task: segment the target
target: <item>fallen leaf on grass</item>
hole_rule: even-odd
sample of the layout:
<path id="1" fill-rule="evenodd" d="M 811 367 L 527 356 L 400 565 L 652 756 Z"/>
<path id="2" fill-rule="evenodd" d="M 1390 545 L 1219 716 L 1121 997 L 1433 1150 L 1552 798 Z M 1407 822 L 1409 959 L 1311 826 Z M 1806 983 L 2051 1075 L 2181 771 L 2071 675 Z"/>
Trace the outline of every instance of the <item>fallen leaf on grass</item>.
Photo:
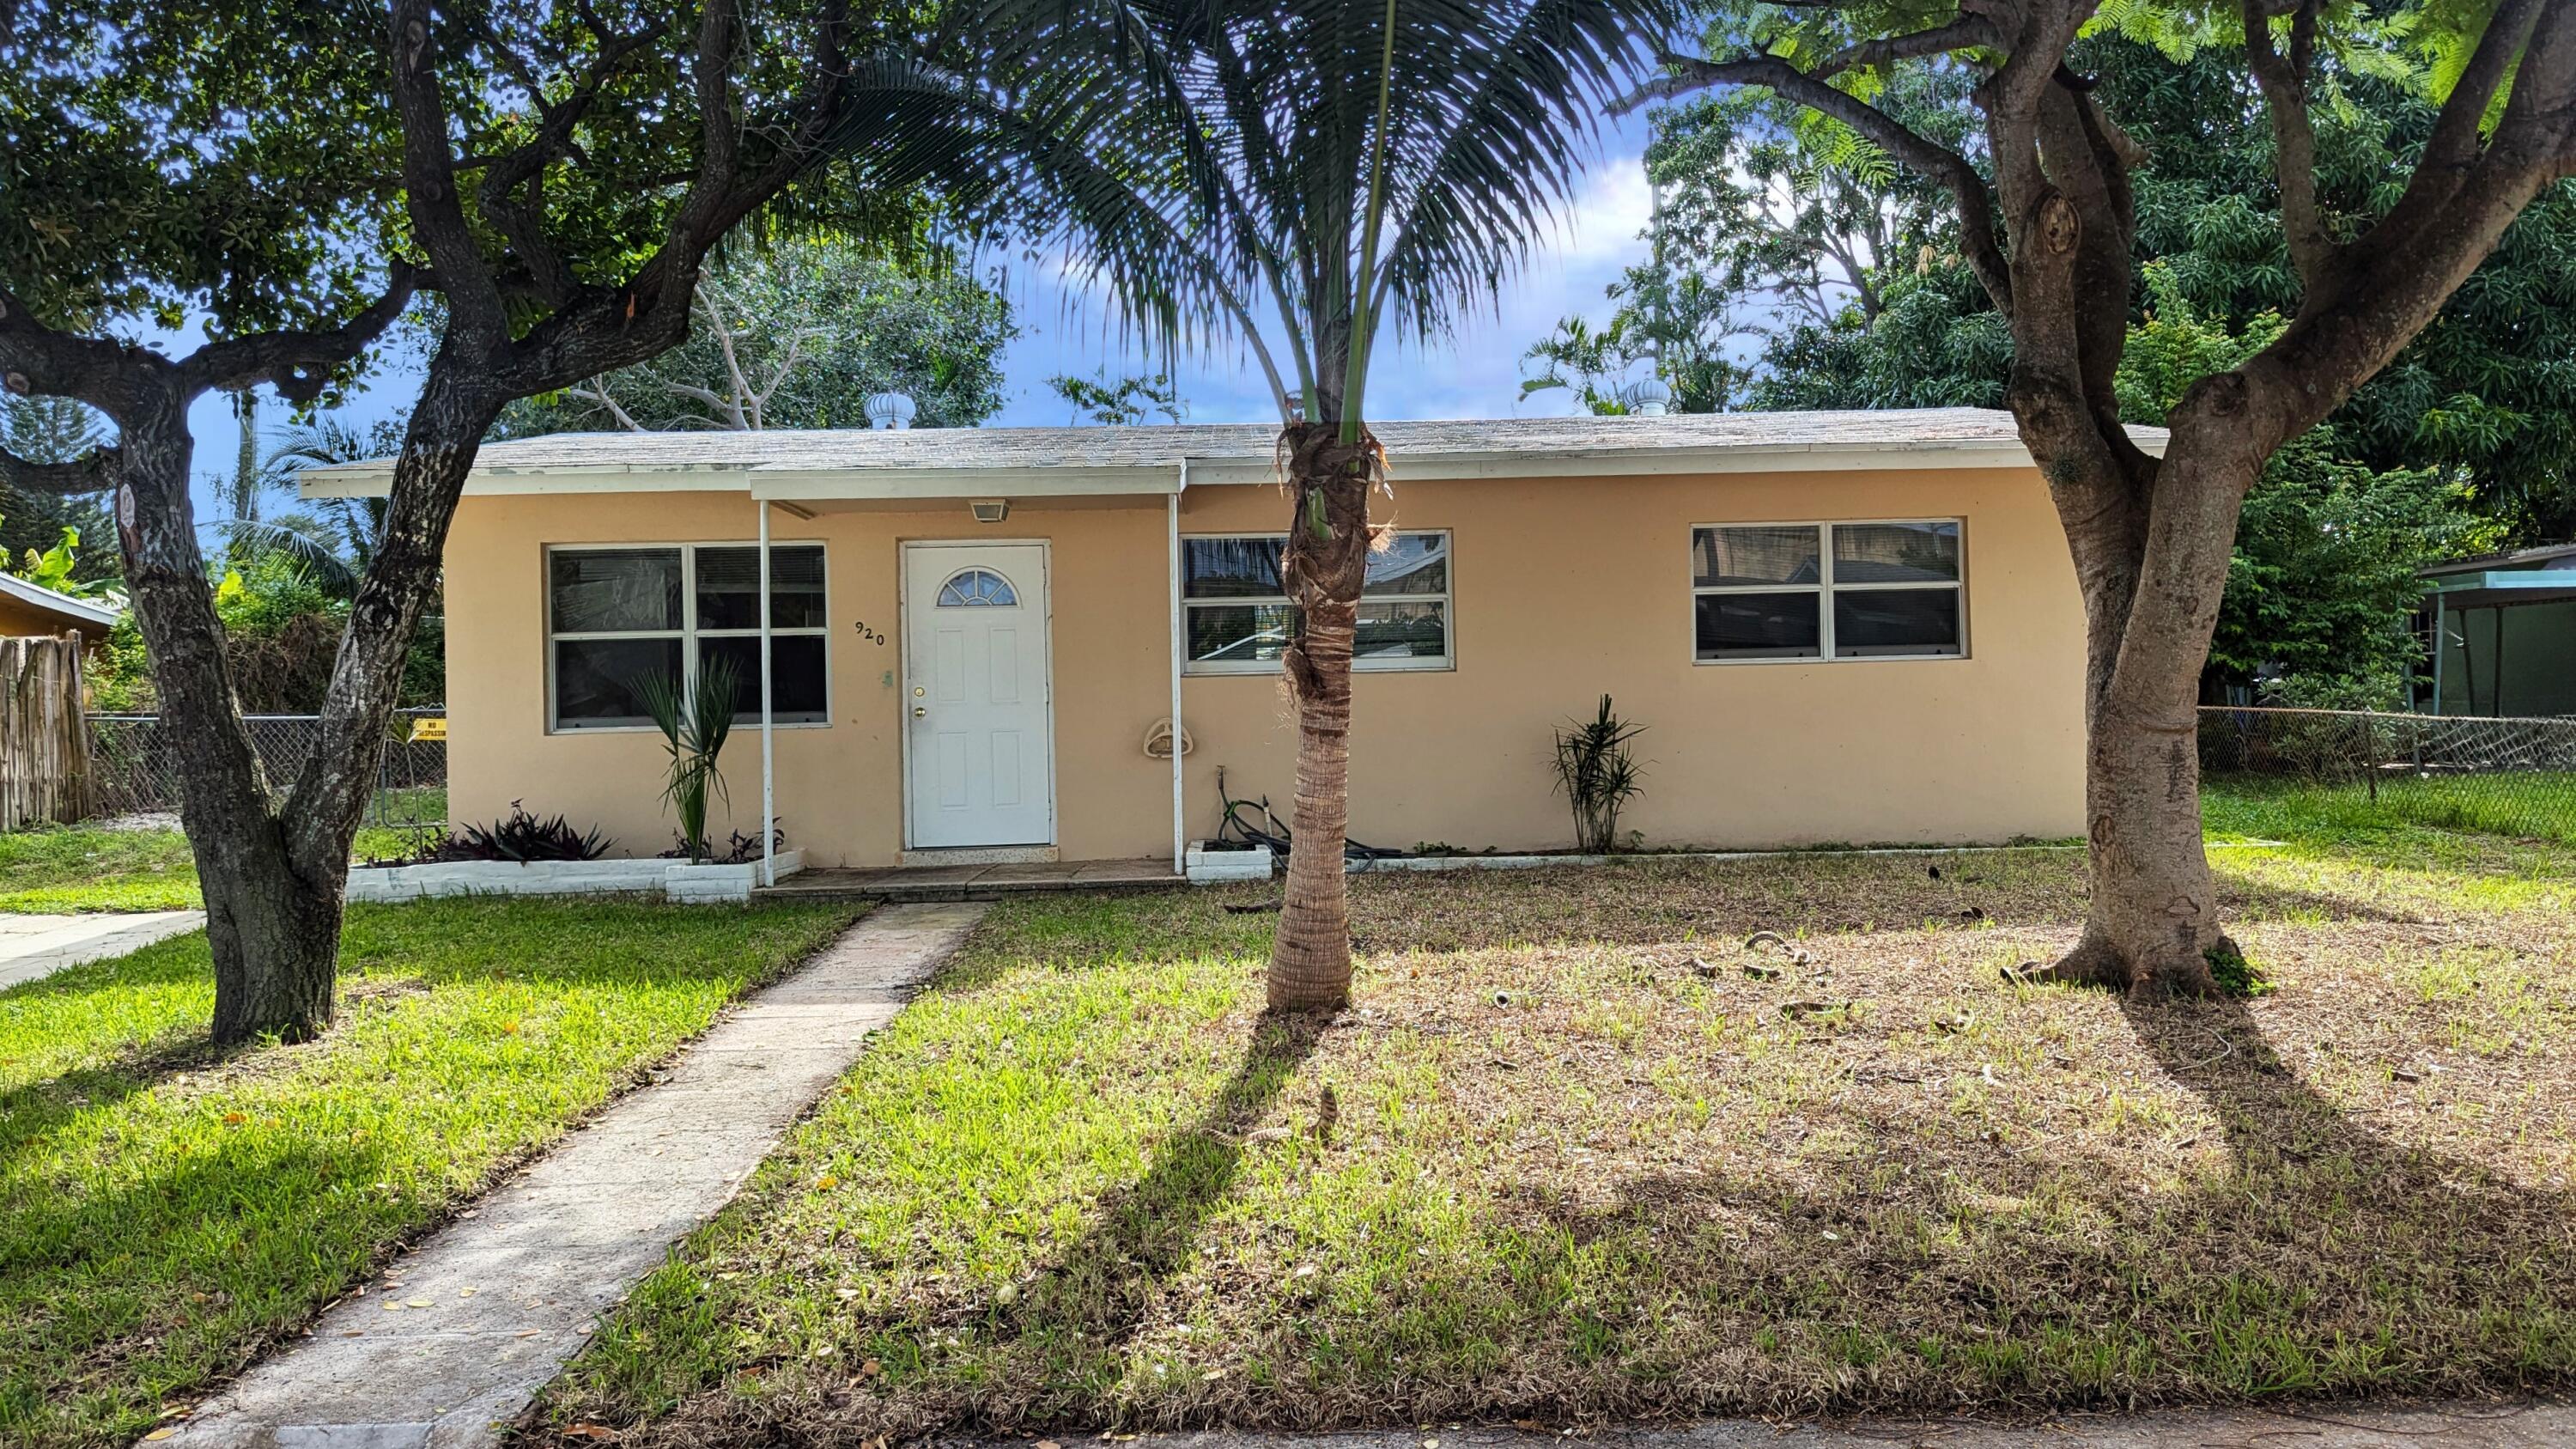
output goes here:
<path id="1" fill-rule="evenodd" d="M 602 1443 L 615 1443 L 622 1437 L 618 1431 L 599 1424 L 584 1422 L 567 1426 L 560 1432 L 564 1438 Z"/>

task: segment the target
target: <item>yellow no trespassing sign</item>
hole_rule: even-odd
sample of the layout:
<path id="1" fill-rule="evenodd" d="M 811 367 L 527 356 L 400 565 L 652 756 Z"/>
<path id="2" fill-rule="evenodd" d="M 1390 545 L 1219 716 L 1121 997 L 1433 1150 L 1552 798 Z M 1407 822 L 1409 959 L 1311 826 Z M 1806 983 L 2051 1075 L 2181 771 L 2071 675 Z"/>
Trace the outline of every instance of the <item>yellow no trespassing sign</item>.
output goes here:
<path id="1" fill-rule="evenodd" d="M 410 742 L 445 742 L 448 737 L 448 722 L 444 717 L 416 719 L 412 724 L 408 738 Z"/>

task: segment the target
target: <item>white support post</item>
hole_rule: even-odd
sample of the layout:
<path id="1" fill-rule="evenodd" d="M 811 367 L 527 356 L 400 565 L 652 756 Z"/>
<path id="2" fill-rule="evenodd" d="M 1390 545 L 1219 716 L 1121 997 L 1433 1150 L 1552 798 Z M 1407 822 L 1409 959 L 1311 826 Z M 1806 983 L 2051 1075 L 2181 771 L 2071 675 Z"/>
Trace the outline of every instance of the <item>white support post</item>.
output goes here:
<path id="1" fill-rule="evenodd" d="M 775 853 L 774 726 L 772 663 L 772 582 L 770 534 L 770 504 L 765 500 L 755 500 L 758 511 L 759 647 L 762 776 L 761 875 L 764 886 L 776 885 Z"/>
<path id="2" fill-rule="evenodd" d="M 1171 780 L 1174 875 L 1186 874 L 1185 778 L 1182 745 L 1182 677 L 1187 648 L 1182 600 L 1182 552 L 1180 528 L 1180 496 L 1189 484 L 1187 458 L 1180 461 L 1176 488 L 1167 503 L 1170 649 Z"/>

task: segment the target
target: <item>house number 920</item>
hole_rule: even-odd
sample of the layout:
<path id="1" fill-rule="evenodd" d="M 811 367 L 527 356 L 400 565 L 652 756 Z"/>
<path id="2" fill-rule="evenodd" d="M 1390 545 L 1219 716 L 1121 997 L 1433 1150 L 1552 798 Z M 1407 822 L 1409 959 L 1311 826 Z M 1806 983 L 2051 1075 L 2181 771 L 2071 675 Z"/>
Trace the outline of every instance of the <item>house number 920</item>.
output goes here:
<path id="1" fill-rule="evenodd" d="M 886 637 L 862 621 L 857 621 L 854 627 L 861 638 L 871 643 L 882 646 L 887 642 Z"/>

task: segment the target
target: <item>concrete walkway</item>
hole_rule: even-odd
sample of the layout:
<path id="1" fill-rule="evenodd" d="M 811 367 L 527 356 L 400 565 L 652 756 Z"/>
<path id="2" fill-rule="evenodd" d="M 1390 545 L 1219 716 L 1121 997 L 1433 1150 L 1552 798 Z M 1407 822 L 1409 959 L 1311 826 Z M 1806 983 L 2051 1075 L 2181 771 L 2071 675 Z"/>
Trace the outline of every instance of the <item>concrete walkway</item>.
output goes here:
<path id="1" fill-rule="evenodd" d="M 1425 1449 L 1736 1449 L 2399 1449 L 2553 1449 L 2576 1442 L 2576 1405 L 2529 1403 L 2375 1407 L 2327 1405 L 2070 1416 L 2019 1428 L 1967 1421 L 1858 1421 L 1836 1426 L 1736 1420 L 1681 1426 L 1625 1426 L 1564 1437 L 1551 1432 L 1431 1427 L 1426 1430 L 1308 1435 L 1220 1432 L 1150 1435 L 1136 1442 L 1152 1449 Z M 988 1441 L 985 1449 L 1026 1449 L 1026 1440 Z M 1090 1437 L 1065 1434 L 1056 1439 L 1082 1449 Z"/>
<path id="2" fill-rule="evenodd" d="M 489 1444 L 587 1340 L 636 1281 L 663 1262 L 670 1244 L 713 1214 L 983 914 L 983 905 L 888 905 L 869 915 L 794 976 L 751 997 L 657 1077 L 386 1271 L 383 1279 L 328 1311 L 305 1338 L 264 1362 L 157 1443 L 176 1449 L 448 1449 Z"/>
<path id="3" fill-rule="evenodd" d="M 55 915 L 51 914 L 0 914 L 0 990 L 44 977 L 71 966 L 124 954 L 203 926 L 205 918 L 201 909 L 143 913 Z"/>

